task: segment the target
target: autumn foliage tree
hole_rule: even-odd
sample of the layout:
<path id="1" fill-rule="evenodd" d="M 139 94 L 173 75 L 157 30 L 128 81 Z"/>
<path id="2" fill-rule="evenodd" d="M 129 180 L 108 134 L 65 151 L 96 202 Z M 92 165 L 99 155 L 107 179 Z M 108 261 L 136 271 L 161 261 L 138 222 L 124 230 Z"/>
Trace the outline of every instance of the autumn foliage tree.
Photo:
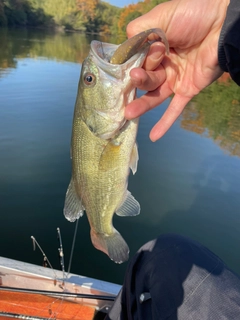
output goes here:
<path id="1" fill-rule="evenodd" d="M 136 4 L 131 4 L 124 8 L 120 15 L 118 22 L 118 30 L 120 34 L 123 33 L 125 33 L 127 24 L 132 20 L 136 18 L 141 15 L 142 15 L 142 9 L 140 4 L 138 3 Z"/>
<path id="2" fill-rule="evenodd" d="M 76 4 L 79 11 L 80 10 L 85 18 L 93 20 L 95 18 L 97 5 L 99 4 L 99 0 L 76 0 Z"/>
<path id="3" fill-rule="evenodd" d="M 161 2 L 165 2 L 168 0 L 145 0 L 135 4 L 131 4 L 125 7 L 124 8 L 121 13 L 118 22 L 118 32 L 121 34 L 125 33 L 127 24 L 131 21 L 145 13 L 149 11 L 158 4 L 163 3 Z"/>

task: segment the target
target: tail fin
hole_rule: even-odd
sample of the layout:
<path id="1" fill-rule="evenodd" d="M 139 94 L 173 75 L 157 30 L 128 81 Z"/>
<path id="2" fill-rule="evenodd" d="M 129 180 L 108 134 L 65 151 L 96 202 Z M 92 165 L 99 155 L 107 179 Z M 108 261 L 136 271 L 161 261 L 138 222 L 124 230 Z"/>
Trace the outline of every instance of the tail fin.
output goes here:
<path id="1" fill-rule="evenodd" d="M 128 260 L 129 256 L 129 248 L 127 244 L 120 234 L 117 230 L 113 228 L 113 233 L 109 235 L 95 232 L 95 230 L 91 229 L 91 239 L 93 244 L 95 248 L 107 254 L 111 260 L 112 260 L 116 263 L 120 264 Z"/>

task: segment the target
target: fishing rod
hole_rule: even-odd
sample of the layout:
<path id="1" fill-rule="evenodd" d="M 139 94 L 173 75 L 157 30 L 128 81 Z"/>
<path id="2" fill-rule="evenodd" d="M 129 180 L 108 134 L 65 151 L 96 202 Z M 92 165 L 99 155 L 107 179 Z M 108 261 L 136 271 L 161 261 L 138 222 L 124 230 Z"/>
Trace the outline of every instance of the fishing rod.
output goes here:
<path id="1" fill-rule="evenodd" d="M 86 294 L 81 293 L 61 292 L 44 290 L 29 289 L 12 287 L 0 286 L 0 291 L 8 291 L 24 293 L 38 294 L 51 296 L 55 296 L 69 298 L 73 298 L 92 299 L 108 301 L 114 301 L 116 297 L 115 295 L 106 295 Z"/>

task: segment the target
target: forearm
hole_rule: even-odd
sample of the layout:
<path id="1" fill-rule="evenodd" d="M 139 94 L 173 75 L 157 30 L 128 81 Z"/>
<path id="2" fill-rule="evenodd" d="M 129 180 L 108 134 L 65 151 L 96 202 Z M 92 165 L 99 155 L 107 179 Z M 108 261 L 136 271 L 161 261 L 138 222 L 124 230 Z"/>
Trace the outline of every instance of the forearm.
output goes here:
<path id="1" fill-rule="evenodd" d="M 240 86 L 240 0 L 231 0 L 229 5 L 224 23 L 221 32 L 219 40 L 218 55 L 219 64 L 222 70 L 229 73 L 232 79 Z"/>

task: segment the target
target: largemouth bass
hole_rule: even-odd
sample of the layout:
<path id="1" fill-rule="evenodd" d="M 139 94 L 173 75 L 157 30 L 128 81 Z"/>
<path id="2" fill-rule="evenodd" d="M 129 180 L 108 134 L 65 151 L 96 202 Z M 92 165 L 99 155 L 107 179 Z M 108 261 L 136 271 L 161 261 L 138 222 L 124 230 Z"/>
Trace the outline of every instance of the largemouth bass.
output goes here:
<path id="1" fill-rule="evenodd" d="M 150 45 L 147 41 L 149 33 L 156 33 L 168 47 L 167 42 L 163 33 L 160 29 L 151 29 L 128 40 L 120 46 L 92 40 L 90 51 L 82 66 L 74 114 L 71 146 L 72 168 L 72 177 L 66 195 L 64 210 L 65 217 L 70 221 L 74 221 L 83 215 L 85 209 L 91 229 L 91 239 L 94 246 L 105 253 L 116 263 L 122 263 L 128 259 L 129 249 L 125 241 L 112 224 L 112 220 L 114 213 L 120 216 L 134 216 L 140 214 L 140 205 L 127 189 L 128 183 L 129 167 L 134 175 L 137 170 L 138 152 L 136 141 L 138 119 L 127 121 L 124 117 L 124 107 L 134 99 L 136 90 L 131 84 L 129 72 L 132 68 L 141 67 L 147 54 Z"/>

